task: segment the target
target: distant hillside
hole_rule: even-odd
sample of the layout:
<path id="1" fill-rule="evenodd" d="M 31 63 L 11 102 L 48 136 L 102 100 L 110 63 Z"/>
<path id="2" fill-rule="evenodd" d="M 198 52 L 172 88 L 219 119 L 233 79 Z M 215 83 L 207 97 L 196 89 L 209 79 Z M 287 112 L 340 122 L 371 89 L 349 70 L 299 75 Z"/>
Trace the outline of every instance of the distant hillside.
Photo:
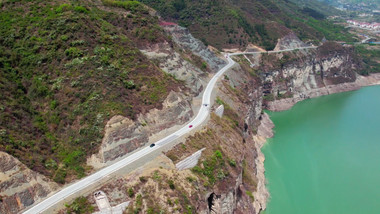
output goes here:
<path id="1" fill-rule="evenodd" d="M 161 42 L 167 39 L 158 24 L 158 20 L 149 15 L 147 6 L 135 1 L 103 1 L 107 6 L 106 8 L 101 1 L 79 1 L 12 0 L 0 2 L 0 149 L 16 157 L 32 169 L 53 178 L 57 182 L 63 183 L 68 178 L 84 176 L 86 170 L 84 163 L 87 155 L 97 152 L 102 139 L 105 124 L 112 116 L 120 114 L 135 120 L 136 115 L 161 106 L 163 101 L 171 90 L 178 91 L 181 84 L 163 72 L 136 48 L 140 45 Z M 123 9 L 125 16 L 110 12 L 109 9 L 114 7 Z"/>
<path id="2" fill-rule="evenodd" d="M 380 9 L 380 1 L 376 0 L 319 0 L 322 2 L 338 7 L 342 5 L 343 4 L 365 4 L 371 6 L 373 10 Z"/>
<path id="3" fill-rule="evenodd" d="M 345 13 L 346 12 L 337 9 L 326 2 L 321 1 L 317 0 L 290 0 L 293 2 L 298 6 L 307 10 L 306 8 L 311 8 L 311 9 L 316 11 L 319 13 L 324 15 L 325 17 L 333 15 L 344 15 Z M 313 16 L 312 14 L 309 15 Z"/>
<path id="4" fill-rule="evenodd" d="M 300 7 L 299 1 L 295 2 L 286 0 L 243 0 L 221 1 L 202 1 L 180 0 L 142 0 L 140 1 L 154 8 L 166 19 L 177 22 L 184 26 L 188 27 L 192 33 L 206 43 L 218 48 L 235 47 L 245 47 L 248 43 L 252 43 L 268 49 L 273 49 L 278 39 L 287 34 L 292 30 L 304 41 L 310 41 L 316 43 L 324 38 L 331 40 L 353 41 L 352 36 L 342 27 L 334 25 L 324 18 L 328 15 L 328 11 L 321 8 L 317 10 L 312 8 L 319 8 L 320 3 L 314 3 L 307 1 Z"/>

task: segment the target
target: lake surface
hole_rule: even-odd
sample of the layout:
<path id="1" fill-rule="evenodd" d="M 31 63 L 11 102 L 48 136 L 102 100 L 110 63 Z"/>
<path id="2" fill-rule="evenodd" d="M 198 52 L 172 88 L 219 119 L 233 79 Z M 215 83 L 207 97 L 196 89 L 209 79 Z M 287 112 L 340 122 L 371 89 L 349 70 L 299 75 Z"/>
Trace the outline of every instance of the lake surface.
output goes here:
<path id="1" fill-rule="evenodd" d="M 291 110 L 280 112 L 270 112 L 269 114 L 275 125 L 275 136 L 266 143 L 262 149 L 266 159 L 265 164 L 267 184 L 271 197 L 264 214 L 380 214 L 380 86 L 364 87 L 357 91 L 335 94 L 307 100 L 298 103 Z"/>

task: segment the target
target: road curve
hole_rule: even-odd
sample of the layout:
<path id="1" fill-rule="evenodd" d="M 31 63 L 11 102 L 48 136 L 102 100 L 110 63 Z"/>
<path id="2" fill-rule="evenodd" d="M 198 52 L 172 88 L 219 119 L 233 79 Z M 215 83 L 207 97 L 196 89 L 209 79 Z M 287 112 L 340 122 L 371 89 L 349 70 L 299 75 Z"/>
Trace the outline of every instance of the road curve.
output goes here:
<path id="1" fill-rule="evenodd" d="M 287 49 L 278 51 L 256 52 L 246 52 L 227 54 L 226 57 L 228 61 L 228 64 L 218 71 L 209 82 L 204 92 L 202 99 L 202 105 L 196 117 L 189 123 L 177 131 L 156 142 L 154 147 L 150 147 L 148 146 L 126 157 L 119 161 L 92 174 L 68 186 L 52 195 L 24 212 L 24 214 L 38 214 L 44 212 L 64 199 L 89 186 L 94 184 L 114 172 L 119 170 L 136 161 L 148 154 L 158 149 L 164 145 L 182 136 L 203 123 L 207 118 L 210 112 L 211 95 L 217 81 L 228 69 L 232 67 L 235 63 L 230 56 L 264 53 L 277 53 L 302 49 L 317 48 L 312 46 L 310 47 L 302 47 L 294 49 Z"/>
<path id="2" fill-rule="evenodd" d="M 119 170 L 161 147 L 166 144 L 189 132 L 204 122 L 207 118 L 209 114 L 210 107 L 211 95 L 213 89 L 219 77 L 223 75 L 223 73 L 233 66 L 235 62 L 229 57 L 227 56 L 228 64 L 218 71 L 212 78 L 209 82 L 204 92 L 202 99 L 202 105 L 196 117 L 189 123 L 177 131 L 156 142 L 154 147 L 150 147 L 148 146 L 132 154 L 113 164 L 98 171 L 93 174 L 86 177 L 68 186 L 37 204 L 24 212 L 24 214 L 34 214 L 41 213 L 58 203 L 62 200 L 83 189 L 89 186 L 94 184 L 112 173 Z M 193 127 L 189 128 L 190 124 Z"/>

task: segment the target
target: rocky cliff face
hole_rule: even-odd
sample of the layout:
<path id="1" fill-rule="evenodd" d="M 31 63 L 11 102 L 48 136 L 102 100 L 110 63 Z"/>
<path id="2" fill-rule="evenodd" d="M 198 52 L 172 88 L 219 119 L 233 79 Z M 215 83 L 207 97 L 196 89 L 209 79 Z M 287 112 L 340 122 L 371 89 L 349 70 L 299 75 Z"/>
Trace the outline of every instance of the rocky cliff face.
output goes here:
<path id="1" fill-rule="evenodd" d="M 0 151 L 0 213 L 5 214 L 10 214 L 17 213 L 26 208 L 30 206 L 35 202 L 45 197 L 52 191 L 56 190 L 58 187 L 58 185 L 48 179 L 44 176 L 37 173 L 29 169 L 23 164 L 15 158 L 8 154 Z"/>
<path id="2" fill-rule="evenodd" d="M 158 65 L 162 70 L 180 80 L 185 81 L 186 86 L 189 87 L 194 94 L 197 94 L 201 92 L 205 83 L 206 72 L 203 71 L 194 65 L 190 62 L 182 58 L 181 54 L 177 52 L 171 47 L 169 43 L 163 43 L 156 45 L 147 47 L 141 51 L 151 59 L 157 61 Z"/>
<path id="3" fill-rule="evenodd" d="M 220 180 L 213 186 L 207 188 L 208 209 L 202 210 L 198 210 L 202 213 L 258 213 L 265 205 L 266 201 L 266 197 L 262 190 L 263 185 L 265 190 L 265 184 L 258 179 L 264 176 L 263 165 L 259 166 L 257 160 L 261 153 L 257 145 L 258 141 L 254 137 L 257 133 L 257 128 L 262 118 L 262 92 L 261 81 L 249 72 L 250 67 L 242 63 L 226 73 L 224 78 L 220 82 L 217 93 L 217 101 L 222 100 L 225 105 L 225 113 L 222 119 L 235 121 L 234 130 L 241 136 L 237 137 L 229 136 L 225 128 L 209 125 L 214 130 L 219 133 L 220 137 L 215 140 L 227 159 L 236 161 L 241 166 L 236 168 L 237 174 L 231 173 L 233 170 L 227 172 L 229 178 Z M 260 191 L 260 197 L 255 196 Z"/>
<path id="4" fill-rule="evenodd" d="M 182 49 L 186 49 L 197 55 L 203 59 L 211 69 L 211 70 L 215 72 L 222 68 L 226 63 L 227 62 L 225 62 L 219 58 L 215 57 L 215 53 L 211 51 L 199 40 L 193 37 L 187 28 L 182 27 L 177 25 L 171 25 L 173 26 L 169 26 L 165 27 L 165 29 L 172 37 L 174 42 L 179 45 Z"/>
<path id="5" fill-rule="evenodd" d="M 274 51 L 289 49 L 293 49 L 308 46 L 303 42 L 292 32 L 287 35 L 279 39 L 274 49 Z"/>
<path id="6" fill-rule="evenodd" d="M 190 120 L 194 113 L 191 104 L 192 98 L 196 96 L 200 93 L 207 83 L 209 78 L 209 73 L 214 73 L 226 64 L 223 60 L 219 58 L 212 52 L 201 42 L 193 37 L 187 29 L 176 25 L 165 27 L 165 31 L 173 38 L 173 44 L 166 41 L 152 45 L 141 47 L 141 51 L 150 59 L 155 62 L 163 71 L 173 76 L 177 79 L 183 81 L 190 91 L 171 92 L 163 103 L 162 109 L 152 109 L 148 113 L 139 115 L 137 120 L 133 121 L 120 115 L 112 118 L 107 124 L 105 130 L 105 134 L 99 152 L 88 159 L 87 164 L 97 169 L 105 166 L 117 159 L 143 146 L 148 143 L 151 136 L 176 125 L 180 125 Z"/>
<path id="7" fill-rule="evenodd" d="M 207 84 L 208 73 L 214 73 L 224 66 L 226 62 L 216 56 L 214 52 L 210 51 L 202 42 L 192 36 L 187 29 L 176 25 L 169 25 L 164 27 L 164 30 L 170 35 L 174 43 L 174 45 L 167 42 L 162 43 L 151 46 L 146 46 L 144 49 L 140 50 L 151 59 L 157 62 L 158 66 L 166 72 L 172 75 L 177 79 L 185 81 L 187 87 L 189 87 L 195 95 L 202 91 L 204 84 Z"/>
<path id="8" fill-rule="evenodd" d="M 149 111 L 148 113 L 139 115 L 138 119 L 134 121 L 120 115 L 114 117 L 107 123 L 103 140 L 99 153 L 89 158 L 87 163 L 95 168 L 100 168 L 121 157 L 143 146 L 149 142 L 149 137 L 152 135 L 161 131 L 186 122 L 193 116 L 193 112 L 191 108 L 189 97 L 188 97 L 181 93 L 174 92 L 172 91 L 164 102 L 162 110 L 154 109 Z M 173 118 L 177 118 L 174 121 Z"/>
<path id="9" fill-rule="evenodd" d="M 345 47 L 332 43 L 326 43 L 314 50 L 313 49 L 298 51 L 291 53 L 282 53 L 269 56 L 267 55 L 262 56 L 263 64 L 261 68 L 263 72 L 263 83 L 265 98 L 268 104 L 267 107 L 270 110 L 285 110 L 277 108 L 279 102 L 285 102 L 280 100 L 287 100 L 291 99 L 298 100 L 314 97 L 345 90 L 336 89 L 336 91 L 330 89 L 342 87 L 344 83 L 351 83 L 355 82 L 358 76 L 357 71 L 361 69 L 361 65 L 354 55 L 352 48 Z M 274 59 L 278 64 L 273 65 Z M 271 61 L 270 66 L 267 62 Z"/>

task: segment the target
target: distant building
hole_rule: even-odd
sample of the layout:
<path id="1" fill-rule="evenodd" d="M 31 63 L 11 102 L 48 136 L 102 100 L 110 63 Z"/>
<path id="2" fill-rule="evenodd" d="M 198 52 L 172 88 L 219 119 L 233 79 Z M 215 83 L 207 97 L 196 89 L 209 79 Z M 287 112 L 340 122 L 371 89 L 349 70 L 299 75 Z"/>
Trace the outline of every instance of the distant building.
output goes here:
<path id="1" fill-rule="evenodd" d="M 380 30 L 380 23 L 373 22 L 375 23 L 360 22 L 353 20 L 347 20 L 347 23 L 358 27 L 364 28 L 370 30 Z"/>

